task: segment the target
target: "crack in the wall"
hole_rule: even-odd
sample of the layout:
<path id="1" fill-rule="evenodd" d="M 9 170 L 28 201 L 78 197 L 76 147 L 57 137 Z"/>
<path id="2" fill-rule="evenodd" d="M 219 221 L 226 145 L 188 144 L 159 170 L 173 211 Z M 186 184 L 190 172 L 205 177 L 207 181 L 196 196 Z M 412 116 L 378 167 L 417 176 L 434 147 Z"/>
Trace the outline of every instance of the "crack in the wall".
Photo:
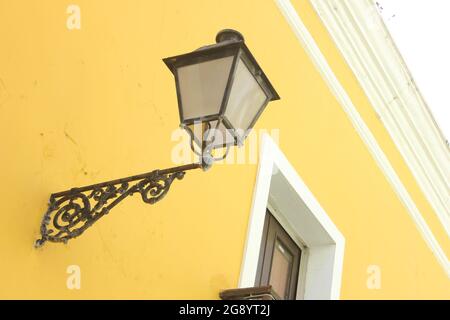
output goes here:
<path id="1" fill-rule="evenodd" d="M 64 132 L 65 137 L 75 145 L 78 146 L 78 145 L 74 138 L 70 135 L 68 133 L 65 129 Z"/>

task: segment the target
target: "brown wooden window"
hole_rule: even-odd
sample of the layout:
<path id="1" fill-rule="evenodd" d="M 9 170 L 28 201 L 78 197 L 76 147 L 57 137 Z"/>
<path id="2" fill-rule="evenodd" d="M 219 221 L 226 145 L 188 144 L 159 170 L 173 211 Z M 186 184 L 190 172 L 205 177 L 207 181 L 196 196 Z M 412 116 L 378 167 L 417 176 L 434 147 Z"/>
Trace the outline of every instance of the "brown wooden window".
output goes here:
<path id="1" fill-rule="evenodd" d="M 270 285 L 275 293 L 282 299 L 294 300 L 296 296 L 301 254 L 301 250 L 284 229 L 267 209 L 259 260 L 256 285 L 263 286 Z"/>

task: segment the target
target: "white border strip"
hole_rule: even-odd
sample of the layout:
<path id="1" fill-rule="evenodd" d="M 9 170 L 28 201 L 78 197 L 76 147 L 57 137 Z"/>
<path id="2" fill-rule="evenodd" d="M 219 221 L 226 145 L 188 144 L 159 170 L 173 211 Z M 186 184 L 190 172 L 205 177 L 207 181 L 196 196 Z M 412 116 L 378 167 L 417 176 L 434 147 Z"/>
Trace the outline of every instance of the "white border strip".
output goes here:
<path id="1" fill-rule="evenodd" d="M 328 86 L 347 114 L 354 127 L 366 145 L 371 154 L 407 210 L 417 227 L 423 238 L 450 279 L 450 263 L 445 253 L 441 247 L 406 189 L 386 156 L 368 127 L 365 123 L 352 102 L 350 98 L 338 80 L 309 32 L 289 0 L 274 0 L 288 22 L 295 34 Z"/>
<path id="2" fill-rule="evenodd" d="M 450 154 L 444 140 L 408 70 L 404 62 L 377 11 L 375 4 L 370 0 L 355 0 L 351 1 L 335 0 L 310 0 L 315 9 L 335 43 L 361 85 L 378 115 L 404 159 L 409 168 L 447 233 L 450 238 L 450 202 L 449 198 L 450 166 Z"/>

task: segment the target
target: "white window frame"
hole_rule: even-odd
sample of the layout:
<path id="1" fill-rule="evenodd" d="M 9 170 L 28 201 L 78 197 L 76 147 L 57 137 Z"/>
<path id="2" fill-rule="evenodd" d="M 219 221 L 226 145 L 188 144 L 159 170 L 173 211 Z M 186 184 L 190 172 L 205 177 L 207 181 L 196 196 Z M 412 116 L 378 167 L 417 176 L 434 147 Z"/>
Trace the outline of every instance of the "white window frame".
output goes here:
<path id="1" fill-rule="evenodd" d="M 279 148 L 268 134 L 262 136 L 260 151 L 260 158 L 250 218 L 239 283 L 240 288 L 254 287 L 255 283 L 267 207 L 293 239 L 302 249 L 299 277 L 299 286 L 297 292 L 297 299 L 339 299 L 345 243 L 345 239 Z"/>

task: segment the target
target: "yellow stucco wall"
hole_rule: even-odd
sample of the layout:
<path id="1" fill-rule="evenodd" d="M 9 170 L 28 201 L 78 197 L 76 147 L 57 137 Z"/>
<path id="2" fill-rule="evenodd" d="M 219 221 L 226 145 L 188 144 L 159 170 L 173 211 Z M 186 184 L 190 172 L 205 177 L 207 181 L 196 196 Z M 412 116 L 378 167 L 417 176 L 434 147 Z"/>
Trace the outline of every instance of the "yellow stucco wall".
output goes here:
<path id="1" fill-rule="evenodd" d="M 50 192 L 172 166 L 171 154 L 176 143 L 171 136 L 179 121 L 173 78 L 161 58 L 182 53 L 213 42 L 217 30 L 229 27 L 239 30 L 281 96 L 281 101 L 270 104 L 255 129 L 279 129 L 281 148 L 345 237 L 346 247 L 341 296 L 347 298 L 450 298 L 450 281 L 421 237 L 411 219 L 337 102 L 302 48 L 273 1 L 214 1 L 210 0 L 172 1 L 112 1 L 0 0 L 0 128 L 2 160 L 0 218 L 0 298 L 217 298 L 220 289 L 237 287 L 256 173 L 256 165 L 217 165 L 207 172 L 189 172 L 183 181 L 176 181 L 165 199 L 154 206 L 144 205 L 138 196 L 124 202 L 79 238 L 66 245 L 48 243 L 37 251 L 32 246 L 38 235 L 40 223 Z M 429 206 L 350 71 L 342 60 L 307 0 L 292 1 L 339 78 L 395 167 L 449 257 L 450 244 Z M 68 30 L 66 8 L 71 2 L 81 7 L 81 30 Z M 380 265 L 382 273 L 382 289 L 367 289 L 367 265 Z M 67 290 L 68 265 L 80 265 L 82 278 L 80 290 Z"/>

